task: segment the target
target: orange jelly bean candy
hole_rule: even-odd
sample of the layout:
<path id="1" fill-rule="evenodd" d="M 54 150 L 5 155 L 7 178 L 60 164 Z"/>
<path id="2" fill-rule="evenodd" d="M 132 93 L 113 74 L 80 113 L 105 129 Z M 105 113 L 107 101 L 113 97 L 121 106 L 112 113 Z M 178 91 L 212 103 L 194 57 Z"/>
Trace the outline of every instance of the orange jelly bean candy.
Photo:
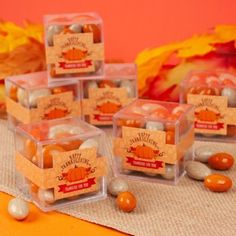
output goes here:
<path id="1" fill-rule="evenodd" d="M 175 144 L 175 131 L 171 130 L 167 130 L 169 131 L 166 131 L 166 143 L 169 144 Z"/>
<path id="2" fill-rule="evenodd" d="M 32 193 L 37 193 L 39 188 L 38 186 L 31 182 L 30 185 L 30 189 Z"/>
<path id="3" fill-rule="evenodd" d="M 33 157 L 34 156 L 35 156 L 37 151 L 37 147 L 36 143 L 32 140 L 30 139 L 26 139 L 24 142 L 24 154 L 27 158 L 31 160 Z"/>
<path id="4" fill-rule="evenodd" d="M 208 163 L 211 168 L 218 170 L 226 170 L 230 169 L 233 165 L 234 164 L 234 160 L 233 156 L 227 153 L 223 153 L 223 152 L 221 153 L 217 153 L 213 155 L 208 158 Z"/>
<path id="5" fill-rule="evenodd" d="M 122 126 L 133 127 L 137 128 L 141 128 L 143 125 L 141 121 L 135 120 L 129 120 L 121 119 L 117 121 L 117 125 Z"/>
<path id="6" fill-rule="evenodd" d="M 87 25 L 83 25 L 82 30 L 85 33 L 93 33 L 93 39 L 94 43 L 97 43 L 101 42 L 101 32 L 99 26 L 98 26 L 94 24 L 85 24 Z"/>
<path id="7" fill-rule="evenodd" d="M 165 119 L 169 116 L 169 111 L 167 109 L 163 108 L 159 108 L 157 109 L 152 113 L 151 117 L 155 117 L 153 116 Z"/>
<path id="8" fill-rule="evenodd" d="M 68 90 L 64 87 L 55 87 L 57 88 L 53 88 L 52 91 L 53 94 L 58 94 L 66 92 Z"/>
<path id="9" fill-rule="evenodd" d="M 9 92 L 9 97 L 13 100 L 17 102 L 18 101 L 17 94 L 17 87 L 13 86 L 11 86 Z"/>
<path id="10" fill-rule="evenodd" d="M 69 151 L 73 150 L 78 149 L 83 142 L 82 140 L 72 140 L 74 141 L 70 141 L 65 143 L 61 143 L 60 146 L 64 148 L 65 151 Z"/>
<path id="11" fill-rule="evenodd" d="M 99 88 L 101 88 L 112 87 L 110 88 L 116 87 L 114 82 L 110 80 L 104 80 L 99 83 Z"/>
<path id="12" fill-rule="evenodd" d="M 232 180 L 228 177 L 223 175 L 217 174 L 213 174 L 208 176 L 207 176 L 204 181 L 204 186 L 210 190 L 214 192 L 225 192 L 229 190 L 232 186 Z"/>
<path id="13" fill-rule="evenodd" d="M 232 137 L 236 135 L 236 125 L 227 125 L 227 136 Z"/>
<path id="14" fill-rule="evenodd" d="M 118 194 L 116 201 L 117 204 L 119 208 L 120 209 L 125 212 L 130 212 L 134 210 L 136 206 L 137 201 L 134 195 L 130 192 L 126 191 L 127 192 L 122 192 Z"/>
<path id="15" fill-rule="evenodd" d="M 43 156 L 43 168 L 52 168 L 53 166 L 53 157 L 52 159 L 53 154 L 60 153 L 60 152 L 64 152 L 65 150 L 62 146 L 55 144 L 51 144 L 53 145 L 47 145 L 43 147 L 43 152 L 42 150 Z"/>

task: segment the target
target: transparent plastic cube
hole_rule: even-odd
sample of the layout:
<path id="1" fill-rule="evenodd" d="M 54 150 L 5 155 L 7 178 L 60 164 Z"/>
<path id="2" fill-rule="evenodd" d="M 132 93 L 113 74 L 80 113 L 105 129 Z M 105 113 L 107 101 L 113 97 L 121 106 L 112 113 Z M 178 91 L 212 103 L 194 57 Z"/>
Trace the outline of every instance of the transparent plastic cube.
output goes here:
<path id="1" fill-rule="evenodd" d="M 48 72 L 49 82 L 68 79 L 75 79 L 78 77 L 84 77 L 99 76 L 103 75 L 104 57 L 103 23 L 101 17 L 95 13 L 76 13 L 74 14 L 67 14 L 47 15 L 44 17 L 45 35 L 46 58 L 48 67 Z"/>
<path id="2" fill-rule="evenodd" d="M 192 71 L 182 82 L 180 86 L 180 103 L 194 104 L 195 108 L 194 117 L 195 115 L 195 124 L 194 122 L 196 138 L 200 140 L 210 140 L 228 142 L 235 142 L 236 138 L 236 73 L 229 71 L 216 70 L 208 71 Z"/>
<path id="3" fill-rule="evenodd" d="M 114 153 L 113 162 L 114 171 L 116 175 L 139 180 L 144 180 L 169 184 L 176 184 L 185 173 L 184 168 L 185 162 L 192 159 L 192 148 L 194 140 L 193 113 L 193 106 L 190 105 L 149 100 L 137 99 L 114 115 L 113 124 L 113 138 L 114 136 L 113 149 Z"/>
<path id="4" fill-rule="evenodd" d="M 104 135 L 103 131 L 84 122 L 76 118 L 67 118 L 58 120 L 42 121 L 40 123 L 28 124 L 20 124 L 16 129 L 15 133 L 16 155 L 17 185 L 22 192 L 28 195 L 37 206 L 44 211 L 51 211 L 73 203 L 79 203 L 102 199 L 106 198 L 106 151 L 104 148 Z"/>
<path id="5" fill-rule="evenodd" d="M 22 123 L 27 124 L 33 122 L 37 122 L 43 120 L 57 119 L 60 118 L 76 116 L 77 117 L 81 117 L 81 103 L 80 92 L 78 88 L 80 87 L 77 81 L 64 81 L 58 82 L 48 85 L 47 78 L 47 72 L 37 72 L 37 73 L 15 76 L 10 77 L 6 79 L 6 102 L 8 117 L 9 128 L 14 128 L 17 124 Z"/>
<path id="6" fill-rule="evenodd" d="M 82 100 L 82 111 L 84 119 L 88 122 L 94 125 L 101 126 L 108 125 L 112 125 L 112 121 L 113 115 L 121 109 L 132 101 L 137 98 L 137 69 L 135 64 L 129 63 L 124 63 L 120 64 L 105 64 L 105 75 L 101 78 L 97 78 L 95 77 L 89 80 L 85 80 L 81 81 Z"/>

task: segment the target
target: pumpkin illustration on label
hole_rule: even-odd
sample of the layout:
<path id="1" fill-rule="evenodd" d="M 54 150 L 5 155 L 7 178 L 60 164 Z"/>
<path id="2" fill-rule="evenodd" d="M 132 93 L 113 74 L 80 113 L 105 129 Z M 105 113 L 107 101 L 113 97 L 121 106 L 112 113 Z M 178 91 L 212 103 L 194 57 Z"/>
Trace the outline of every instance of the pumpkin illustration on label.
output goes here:
<path id="1" fill-rule="evenodd" d="M 79 167 L 75 166 L 74 168 L 70 169 L 69 169 L 67 173 L 62 173 L 62 176 L 69 182 L 73 182 L 80 181 L 88 177 L 91 172 L 91 168 Z"/>
<path id="2" fill-rule="evenodd" d="M 88 51 L 86 50 L 83 51 L 77 48 L 74 48 L 70 49 L 64 52 L 62 52 L 62 57 L 66 60 L 71 61 L 82 60 L 82 59 L 86 58 L 86 57 L 88 53 Z"/>
<path id="3" fill-rule="evenodd" d="M 98 110 L 103 113 L 107 113 L 109 114 L 116 113 L 119 109 L 120 111 L 121 105 L 122 104 L 118 104 L 108 101 L 100 105 L 97 105 L 97 110 Z"/>
<path id="4" fill-rule="evenodd" d="M 68 109 L 65 109 L 55 108 L 45 113 L 43 118 L 47 120 L 55 119 L 64 117 L 68 115 L 69 113 Z"/>
<path id="5" fill-rule="evenodd" d="M 138 158 L 147 159 L 154 159 L 156 155 L 158 155 L 160 153 L 159 150 L 154 150 L 150 147 L 145 145 L 144 143 L 143 145 L 139 145 L 135 147 L 131 147 L 131 150 L 130 151 L 134 153 Z"/>
<path id="6" fill-rule="evenodd" d="M 222 118 L 220 114 L 208 109 L 207 107 L 206 109 L 198 111 L 199 112 L 195 112 L 195 115 L 198 120 L 209 122 L 214 122 L 220 119 L 221 118 Z"/>

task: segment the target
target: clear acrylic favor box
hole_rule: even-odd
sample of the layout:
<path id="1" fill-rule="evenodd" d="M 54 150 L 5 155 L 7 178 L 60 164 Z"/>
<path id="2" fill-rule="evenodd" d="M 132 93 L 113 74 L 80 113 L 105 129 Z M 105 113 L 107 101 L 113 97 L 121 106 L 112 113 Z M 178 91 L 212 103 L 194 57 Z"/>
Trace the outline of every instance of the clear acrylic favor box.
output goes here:
<path id="1" fill-rule="evenodd" d="M 104 147 L 104 135 L 103 131 L 84 122 L 76 118 L 68 118 L 58 120 L 42 121 L 39 123 L 25 125 L 21 124 L 16 128 L 15 135 L 16 155 L 17 185 L 22 192 L 28 195 L 37 206 L 44 211 L 49 211 L 54 210 L 72 203 L 79 203 L 102 199 L 106 198 L 106 171 L 107 167 L 106 160 L 106 153 Z"/>
<path id="2" fill-rule="evenodd" d="M 72 78 L 83 77 L 98 76 L 103 75 L 104 55 L 103 23 L 101 17 L 94 13 L 78 13 L 74 14 L 69 14 L 47 15 L 44 17 L 45 35 L 46 58 L 48 69 L 49 82 Z"/>
<path id="3" fill-rule="evenodd" d="M 91 124 L 100 126 L 107 125 L 112 125 L 112 120 L 115 113 L 128 104 L 136 98 L 137 98 L 137 69 L 135 64 L 129 63 L 124 63 L 120 64 L 105 64 L 105 75 L 101 78 L 97 78 L 95 77 L 89 80 L 81 80 L 81 87 L 82 85 L 81 91 L 83 91 L 82 98 L 82 111 L 84 119 Z"/>
<path id="4" fill-rule="evenodd" d="M 191 104 L 195 106 L 194 116 L 195 120 L 194 124 L 195 128 L 196 138 L 200 140 L 231 142 L 235 142 L 236 138 L 236 75 L 234 72 L 218 70 L 217 69 L 212 71 L 192 71 L 182 82 L 180 88 L 180 99 L 181 103 Z"/>
<path id="5" fill-rule="evenodd" d="M 184 166 L 186 160 L 192 159 L 192 147 L 194 140 L 193 105 L 138 99 L 133 102 L 115 114 L 113 122 L 113 138 L 114 136 L 113 149 L 114 154 L 113 161 L 114 171 L 116 175 L 139 180 L 145 180 L 163 183 L 176 184 L 180 178 L 185 173 Z"/>
<path id="6" fill-rule="evenodd" d="M 8 117 L 9 128 L 12 129 L 19 123 L 23 123 L 27 124 L 33 122 L 37 122 L 42 120 L 46 120 L 55 119 L 74 116 L 81 117 L 81 99 L 80 97 L 78 81 L 64 81 L 58 82 L 48 85 L 47 78 L 47 72 L 37 72 L 34 73 L 23 75 L 8 77 L 5 82 L 6 82 L 6 102 Z"/>

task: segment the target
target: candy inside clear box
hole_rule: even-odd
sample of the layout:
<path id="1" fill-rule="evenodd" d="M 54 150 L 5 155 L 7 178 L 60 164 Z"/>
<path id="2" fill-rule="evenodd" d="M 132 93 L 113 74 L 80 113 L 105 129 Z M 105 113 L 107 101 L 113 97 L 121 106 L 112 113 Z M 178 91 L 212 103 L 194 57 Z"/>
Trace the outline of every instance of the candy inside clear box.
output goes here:
<path id="1" fill-rule="evenodd" d="M 192 105 L 165 102 L 149 100 L 137 99 L 115 114 L 113 121 L 113 153 L 114 151 L 113 166 L 115 175 L 119 176 L 123 176 L 139 180 L 143 180 L 171 184 L 177 184 L 180 178 L 185 173 L 184 168 L 185 161 L 192 159 L 192 147 L 194 140 L 193 112 L 194 110 Z"/>
<path id="2" fill-rule="evenodd" d="M 213 71 L 192 71 L 180 85 L 180 99 L 181 103 L 193 104 L 195 107 L 195 128 L 196 138 L 200 140 L 208 140 L 228 142 L 234 142 L 236 135 L 236 75 L 234 71 L 218 70 L 217 69 Z"/>
<path id="3" fill-rule="evenodd" d="M 106 197 L 106 174 L 107 176 L 106 152 L 104 144 L 104 134 L 101 130 L 75 118 L 69 118 L 57 120 L 43 121 L 39 123 L 25 125 L 21 124 L 16 128 L 15 143 L 16 155 L 17 185 L 21 191 L 28 195 L 37 206 L 44 211 L 49 211 L 57 209 L 72 203 L 80 203 L 103 199 Z"/>
<path id="4" fill-rule="evenodd" d="M 45 120 L 61 118 L 71 116 L 81 116 L 81 102 L 80 95 L 79 86 L 77 81 L 64 81 L 58 82 L 48 85 L 47 76 L 47 72 L 46 71 L 42 72 L 39 72 L 23 75 L 8 77 L 5 82 L 6 92 L 6 102 L 7 108 L 9 129 L 13 129 L 18 123 L 24 123 L 37 122 L 41 120 Z"/>
<path id="5" fill-rule="evenodd" d="M 81 81 L 82 101 L 82 109 L 83 115 L 86 121 L 92 124 L 97 125 L 112 125 L 112 121 L 113 115 L 123 107 L 132 101 L 137 97 L 137 69 L 135 64 L 129 63 L 123 63 L 121 64 L 105 64 L 105 75 L 101 78 L 95 78 Z"/>
<path id="6" fill-rule="evenodd" d="M 48 67 L 49 82 L 65 79 L 72 79 L 78 77 L 100 76 L 104 74 L 104 49 L 103 26 L 102 18 L 96 13 L 91 12 L 89 13 L 61 14 L 55 15 L 47 15 L 44 17 L 45 35 L 46 58 Z"/>

